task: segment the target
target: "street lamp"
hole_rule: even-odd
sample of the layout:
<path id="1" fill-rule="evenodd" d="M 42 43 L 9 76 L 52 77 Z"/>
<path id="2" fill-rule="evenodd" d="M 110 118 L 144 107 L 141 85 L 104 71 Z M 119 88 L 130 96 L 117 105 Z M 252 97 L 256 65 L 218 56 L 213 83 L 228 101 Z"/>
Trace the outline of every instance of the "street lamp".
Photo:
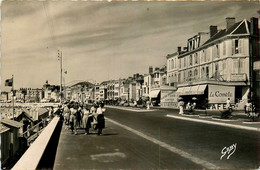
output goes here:
<path id="1" fill-rule="evenodd" d="M 58 50 L 58 59 L 60 62 L 60 105 L 62 101 L 62 51 Z"/>

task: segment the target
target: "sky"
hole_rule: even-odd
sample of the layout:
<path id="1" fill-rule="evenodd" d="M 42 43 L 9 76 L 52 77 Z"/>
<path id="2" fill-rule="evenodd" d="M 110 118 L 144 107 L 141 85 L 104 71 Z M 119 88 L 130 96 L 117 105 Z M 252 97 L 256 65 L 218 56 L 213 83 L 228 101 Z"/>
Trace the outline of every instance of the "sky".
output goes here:
<path id="1" fill-rule="evenodd" d="M 11 88 L 4 87 L 4 81 L 14 75 L 14 84 L 15 90 L 22 87 L 41 88 L 47 79 L 50 84 L 60 84 L 60 63 L 58 60 L 58 50 L 62 50 L 63 62 L 63 69 L 68 72 L 64 76 L 63 83 L 67 84 L 72 81 L 79 80 L 94 82 L 101 82 L 107 80 L 122 78 L 126 78 L 136 73 L 144 74 L 148 73 L 149 66 L 160 67 L 166 64 L 166 55 L 176 52 L 178 46 L 184 47 L 187 43 L 187 39 L 195 35 L 199 32 L 209 32 L 209 25 L 217 25 L 219 29 L 224 29 L 226 25 L 225 20 L 226 17 L 235 17 L 237 22 L 243 19 L 250 19 L 250 17 L 259 17 L 257 13 L 259 9 L 259 2 L 118 2 L 54 1 L 45 2 L 39 1 L 3 1 L 1 7 L 1 90 L 7 90 Z"/>

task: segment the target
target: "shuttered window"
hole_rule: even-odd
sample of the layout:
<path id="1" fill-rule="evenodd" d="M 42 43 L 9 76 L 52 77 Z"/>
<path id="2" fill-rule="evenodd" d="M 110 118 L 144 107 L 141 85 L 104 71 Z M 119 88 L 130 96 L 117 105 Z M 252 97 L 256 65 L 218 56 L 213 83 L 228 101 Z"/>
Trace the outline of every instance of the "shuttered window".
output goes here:
<path id="1" fill-rule="evenodd" d="M 226 42 L 223 42 L 223 55 L 226 55 Z"/>

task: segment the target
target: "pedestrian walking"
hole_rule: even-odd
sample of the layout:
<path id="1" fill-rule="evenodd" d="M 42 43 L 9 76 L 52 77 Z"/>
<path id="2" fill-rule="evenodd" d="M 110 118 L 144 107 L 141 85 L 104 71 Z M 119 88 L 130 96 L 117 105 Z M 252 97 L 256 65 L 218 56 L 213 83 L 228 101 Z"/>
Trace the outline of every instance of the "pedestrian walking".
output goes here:
<path id="1" fill-rule="evenodd" d="M 54 111 L 52 105 L 49 109 L 49 117 L 53 115 Z"/>
<path id="2" fill-rule="evenodd" d="M 227 108 L 229 110 L 233 109 L 231 107 L 231 102 L 229 97 L 226 102 Z"/>
<path id="3" fill-rule="evenodd" d="M 102 129 L 105 128 L 105 122 L 104 115 L 100 104 L 99 107 L 97 109 L 97 114 L 96 112 L 97 116 L 96 118 L 98 123 L 96 127 L 98 130 L 98 135 L 101 135 L 102 133 Z"/>
<path id="4" fill-rule="evenodd" d="M 92 115 L 88 109 L 86 108 L 88 107 L 84 107 L 83 110 L 83 120 L 82 118 L 83 126 L 84 130 L 85 128 L 85 133 L 86 135 L 89 134 L 89 128 L 91 128 L 91 120 L 92 118 L 93 120 Z"/>
<path id="5" fill-rule="evenodd" d="M 150 101 L 148 100 L 146 101 L 147 109 L 148 110 L 150 110 Z"/>
<path id="6" fill-rule="evenodd" d="M 81 114 L 82 110 L 81 107 L 78 107 L 76 114 L 77 126 L 79 128 L 81 128 L 82 116 L 82 112 Z"/>
<path id="7" fill-rule="evenodd" d="M 94 105 L 93 104 L 90 110 L 90 112 L 93 113 L 91 114 L 96 113 L 96 109 Z"/>
<path id="8" fill-rule="evenodd" d="M 64 114 L 65 120 L 66 129 L 69 129 L 70 119 L 70 110 L 68 106 L 65 106 L 64 110 Z"/>
<path id="9" fill-rule="evenodd" d="M 180 110 L 179 109 L 179 114 L 181 115 L 185 112 L 183 111 L 184 109 L 184 103 L 182 99 L 179 99 L 178 106 Z"/>
<path id="10" fill-rule="evenodd" d="M 71 108 L 70 112 L 71 110 L 70 121 L 71 129 L 72 133 L 75 132 L 73 133 L 77 134 L 77 120 L 76 120 L 77 106 L 75 105 Z"/>

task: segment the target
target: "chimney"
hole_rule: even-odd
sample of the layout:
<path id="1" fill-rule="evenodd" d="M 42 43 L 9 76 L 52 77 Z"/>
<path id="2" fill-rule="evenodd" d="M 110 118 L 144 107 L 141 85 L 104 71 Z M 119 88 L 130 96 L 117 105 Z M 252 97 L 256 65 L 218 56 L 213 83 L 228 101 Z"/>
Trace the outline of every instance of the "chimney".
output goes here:
<path id="1" fill-rule="evenodd" d="M 153 67 L 151 66 L 149 66 L 149 74 L 152 74 L 153 72 Z"/>
<path id="2" fill-rule="evenodd" d="M 233 17 L 226 17 L 226 30 L 228 30 L 231 26 L 235 24 L 235 18 Z"/>
<path id="3" fill-rule="evenodd" d="M 252 35 L 259 36 L 258 33 L 258 18 L 253 17 L 251 18 L 250 19 L 250 23 L 251 21 L 250 28 L 250 34 Z"/>
<path id="4" fill-rule="evenodd" d="M 181 50 L 181 46 L 178 46 L 177 48 L 177 52 L 180 52 Z"/>
<path id="5" fill-rule="evenodd" d="M 218 31 L 217 28 L 217 26 L 215 26 L 211 25 L 210 28 L 210 37 L 214 36 Z"/>

